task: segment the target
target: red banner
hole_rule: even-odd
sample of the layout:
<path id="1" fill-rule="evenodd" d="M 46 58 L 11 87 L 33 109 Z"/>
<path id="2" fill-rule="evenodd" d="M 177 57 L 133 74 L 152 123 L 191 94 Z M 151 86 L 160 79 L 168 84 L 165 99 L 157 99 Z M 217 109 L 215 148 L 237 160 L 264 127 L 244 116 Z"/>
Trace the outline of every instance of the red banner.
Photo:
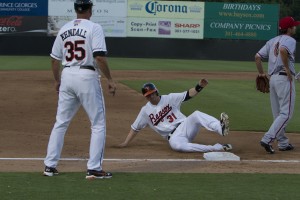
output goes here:
<path id="1" fill-rule="evenodd" d="M 11 35 L 20 34 L 25 35 L 23 34 L 30 35 L 46 35 L 47 33 L 47 16 L 0 16 L 0 35 Z"/>

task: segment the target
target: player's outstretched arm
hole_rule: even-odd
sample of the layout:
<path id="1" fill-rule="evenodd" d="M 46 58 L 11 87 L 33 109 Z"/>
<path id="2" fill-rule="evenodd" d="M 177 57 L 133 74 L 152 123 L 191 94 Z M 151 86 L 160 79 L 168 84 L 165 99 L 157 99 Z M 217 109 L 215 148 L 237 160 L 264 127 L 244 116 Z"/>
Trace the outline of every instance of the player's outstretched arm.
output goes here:
<path id="1" fill-rule="evenodd" d="M 208 81 L 206 79 L 203 79 L 199 80 L 199 81 L 195 87 L 189 89 L 189 96 L 192 97 L 196 96 L 202 89 L 208 85 Z"/>
<path id="2" fill-rule="evenodd" d="M 131 142 L 135 136 L 136 136 L 138 132 L 132 129 L 130 129 L 130 131 L 127 136 L 124 142 L 118 145 L 118 147 L 122 148 L 128 146 L 129 142 Z"/>

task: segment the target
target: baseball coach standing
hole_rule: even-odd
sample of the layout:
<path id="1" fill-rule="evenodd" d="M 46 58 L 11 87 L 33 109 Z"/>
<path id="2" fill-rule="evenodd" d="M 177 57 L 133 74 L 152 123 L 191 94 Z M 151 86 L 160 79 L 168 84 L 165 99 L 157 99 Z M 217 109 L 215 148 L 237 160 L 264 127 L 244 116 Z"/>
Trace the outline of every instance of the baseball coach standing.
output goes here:
<path id="1" fill-rule="evenodd" d="M 73 20 L 63 26 L 60 30 L 53 45 L 51 54 L 52 60 L 52 69 L 55 81 L 55 88 L 59 95 L 58 105 L 56 117 L 56 121 L 52 130 L 48 144 L 47 155 L 44 161 L 45 166 L 44 175 L 49 176 L 57 175 L 58 172 L 56 168 L 61 155 L 66 131 L 72 119 L 80 107 L 82 105 L 88 116 L 91 123 L 91 136 L 86 178 L 88 179 L 101 178 L 112 178 L 112 173 L 103 171 L 102 166 L 106 136 L 106 120 L 104 100 L 99 78 L 98 66 L 108 81 L 109 92 L 114 95 L 116 90 L 116 85 L 112 79 L 105 55 L 107 51 L 103 29 L 99 24 L 94 23 L 89 20 L 92 15 L 92 8 L 93 4 L 91 0 L 75 0 L 74 7 L 78 18 Z M 60 69 L 60 62 L 62 62 L 63 69 L 61 75 L 59 75 Z M 97 63 L 96 67 L 93 62 Z"/>

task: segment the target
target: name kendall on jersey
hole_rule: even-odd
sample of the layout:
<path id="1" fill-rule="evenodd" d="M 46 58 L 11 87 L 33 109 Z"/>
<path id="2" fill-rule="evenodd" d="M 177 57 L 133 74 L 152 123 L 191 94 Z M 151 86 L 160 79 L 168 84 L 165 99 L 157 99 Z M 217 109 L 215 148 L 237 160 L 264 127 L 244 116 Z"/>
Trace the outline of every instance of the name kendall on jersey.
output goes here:
<path id="1" fill-rule="evenodd" d="M 70 29 L 64 32 L 60 35 L 63 41 L 69 37 L 74 36 L 78 36 L 84 38 L 86 38 L 86 35 L 87 31 L 85 30 L 80 28 L 76 29 L 77 28 L 74 28 Z"/>
<path id="2" fill-rule="evenodd" d="M 151 113 L 149 116 L 150 119 L 153 125 L 156 126 L 161 120 L 163 123 L 163 119 L 172 109 L 172 108 L 169 104 L 167 105 L 160 111 L 156 114 Z"/>

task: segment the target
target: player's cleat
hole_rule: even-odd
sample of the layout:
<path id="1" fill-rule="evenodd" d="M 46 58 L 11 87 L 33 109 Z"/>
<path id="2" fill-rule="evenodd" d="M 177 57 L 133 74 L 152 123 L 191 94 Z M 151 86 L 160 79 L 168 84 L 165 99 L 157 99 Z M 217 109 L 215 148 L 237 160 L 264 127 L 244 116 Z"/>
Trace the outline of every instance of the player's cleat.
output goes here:
<path id="1" fill-rule="evenodd" d="M 231 144 L 223 144 L 223 147 L 224 151 L 231 151 L 233 148 Z"/>
<path id="2" fill-rule="evenodd" d="M 272 146 L 272 145 L 267 144 L 261 141 L 260 143 L 262 147 L 264 147 L 267 152 L 271 154 L 274 154 L 275 152 Z"/>
<path id="3" fill-rule="evenodd" d="M 294 149 L 293 145 L 291 144 L 290 143 L 287 147 L 283 148 L 279 148 L 279 151 L 290 151 Z"/>
<path id="4" fill-rule="evenodd" d="M 112 173 L 103 171 L 104 170 L 99 171 L 93 170 L 87 170 L 86 179 L 101 179 L 112 178 Z"/>
<path id="5" fill-rule="evenodd" d="M 43 173 L 44 176 L 49 176 L 58 175 L 59 174 L 57 169 L 52 167 L 45 166 L 45 169 Z"/>
<path id="6" fill-rule="evenodd" d="M 225 136 L 229 134 L 229 118 L 227 114 L 223 112 L 224 113 L 221 113 L 220 117 L 220 121 L 222 129 L 222 135 Z"/>

